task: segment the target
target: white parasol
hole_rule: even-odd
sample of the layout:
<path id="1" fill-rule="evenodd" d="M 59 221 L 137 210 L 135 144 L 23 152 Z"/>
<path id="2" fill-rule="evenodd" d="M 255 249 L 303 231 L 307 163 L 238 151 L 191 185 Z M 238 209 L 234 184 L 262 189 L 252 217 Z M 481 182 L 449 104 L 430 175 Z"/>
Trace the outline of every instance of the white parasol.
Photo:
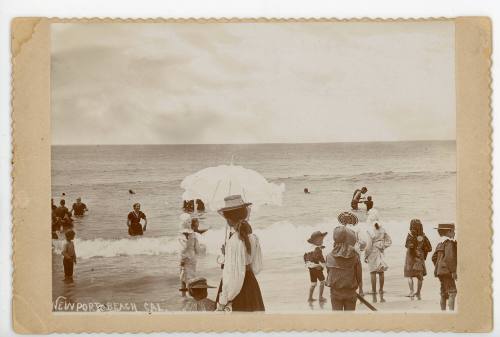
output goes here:
<path id="1" fill-rule="evenodd" d="M 285 185 L 268 182 L 261 174 L 253 170 L 234 165 L 220 165 L 220 166 L 205 168 L 185 178 L 181 183 L 181 187 L 185 191 L 182 196 L 184 200 L 201 199 L 209 209 L 216 211 L 224 206 L 224 198 L 230 195 L 240 194 L 246 202 L 251 202 L 254 206 L 258 206 L 270 204 L 275 205 L 281 205 Z"/>

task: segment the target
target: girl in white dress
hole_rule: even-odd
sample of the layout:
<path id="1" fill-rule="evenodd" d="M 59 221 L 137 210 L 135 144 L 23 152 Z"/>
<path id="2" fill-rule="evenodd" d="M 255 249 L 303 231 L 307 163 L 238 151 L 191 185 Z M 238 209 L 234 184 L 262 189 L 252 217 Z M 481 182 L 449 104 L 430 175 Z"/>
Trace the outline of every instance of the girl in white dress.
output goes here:
<path id="1" fill-rule="evenodd" d="M 379 223 L 379 221 L 374 221 L 372 231 L 368 231 L 368 236 L 367 245 L 365 249 L 365 262 L 368 263 L 371 278 L 372 294 L 376 294 L 376 276 L 379 275 L 379 293 L 383 295 L 384 279 L 384 272 L 389 268 L 385 260 L 384 251 L 392 244 L 392 240 L 383 227 Z"/>

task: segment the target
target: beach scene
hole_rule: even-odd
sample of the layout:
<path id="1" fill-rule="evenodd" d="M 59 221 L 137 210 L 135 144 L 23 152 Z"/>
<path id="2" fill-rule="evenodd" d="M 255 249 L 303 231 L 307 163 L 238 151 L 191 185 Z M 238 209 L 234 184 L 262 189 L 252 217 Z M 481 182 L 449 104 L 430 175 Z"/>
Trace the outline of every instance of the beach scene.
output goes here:
<path id="1" fill-rule="evenodd" d="M 268 313 L 330 313 L 334 310 L 355 310 L 361 312 L 438 312 L 456 309 L 456 240 L 460 235 L 460 224 L 455 224 L 457 186 L 454 67 L 454 25 L 445 21 L 422 24 L 416 22 L 276 23 L 236 22 L 232 23 L 54 24 L 51 28 L 51 76 L 52 296 L 53 312 L 112 312 L 261 311 Z"/>
<path id="2" fill-rule="evenodd" d="M 137 310 L 147 310 L 143 303 L 158 303 L 162 310 L 182 310 L 182 299 L 178 291 L 179 279 L 179 216 L 182 212 L 182 189 L 179 184 L 186 175 L 211 166 L 233 163 L 261 172 L 270 182 L 285 185 L 282 206 L 262 206 L 251 211 L 251 223 L 261 242 L 265 265 L 257 277 L 265 299 L 266 311 L 282 311 L 331 310 L 330 304 L 308 303 L 309 275 L 303 261 L 303 254 L 308 248 L 307 238 L 315 231 L 328 232 L 325 241 L 326 250 L 333 245 L 333 228 L 338 226 L 337 214 L 341 210 L 349 210 L 352 193 L 356 188 L 366 185 L 383 224 L 394 244 L 386 250 L 387 265 L 384 303 L 374 303 L 379 310 L 410 311 L 439 311 L 439 281 L 431 274 L 424 279 L 421 301 L 405 297 L 409 291 L 403 272 L 406 250 L 404 246 L 411 218 L 421 218 L 426 233 L 434 247 L 439 238 L 434 228 L 439 222 L 455 220 L 456 142 L 391 142 L 382 143 L 280 144 L 238 145 L 161 145 L 139 146 L 54 146 L 52 150 L 52 191 L 56 202 L 64 192 L 68 201 L 81 197 L 89 210 L 86 215 L 74 219 L 75 243 L 78 257 L 74 284 L 64 284 L 60 252 L 64 239 L 54 240 L 53 269 L 53 301 L 62 296 L 84 303 L 136 303 Z M 221 271 L 216 259 L 224 242 L 225 220 L 216 212 L 207 211 L 200 214 L 201 226 L 211 228 L 199 238 L 206 247 L 206 254 L 198 258 L 198 272 L 216 287 L 220 281 Z M 148 228 L 142 237 L 130 237 L 127 232 L 126 220 L 134 202 L 139 202 L 148 219 Z M 360 232 L 369 230 L 364 204 L 355 214 L 360 218 Z M 367 291 L 370 287 L 369 273 L 364 262 L 364 286 Z M 214 300 L 217 289 L 210 289 L 209 296 Z M 432 261 L 427 259 L 427 270 L 433 271 Z M 309 188 L 310 194 L 304 194 L 303 188 Z M 366 295 L 366 299 L 372 302 L 372 296 Z M 360 305 L 358 310 L 368 310 Z"/>

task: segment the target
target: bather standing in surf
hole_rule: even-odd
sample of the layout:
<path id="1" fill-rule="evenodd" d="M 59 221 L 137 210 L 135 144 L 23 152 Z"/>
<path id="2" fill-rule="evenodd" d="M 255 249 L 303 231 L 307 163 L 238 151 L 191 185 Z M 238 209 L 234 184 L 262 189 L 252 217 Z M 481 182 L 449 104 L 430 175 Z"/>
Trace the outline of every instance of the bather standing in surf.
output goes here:
<path id="1" fill-rule="evenodd" d="M 141 211 L 140 210 L 140 203 L 135 203 L 133 206 L 133 211 L 128 214 L 127 220 L 128 232 L 130 236 L 144 235 L 143 234 L 143 232 L 146 231 L 147 223 L 146 215 Z M 145 220 L 144 221 L 144 225 L 141 225 L 141 219 Z"/>
<path id="2" fill-rule="evenodd" d="M 360 188 L 362 189 L 356 189 L 353 194 L 351 202 L 351 208 L 354 210 L 358 210 L 358 204 L 363 202 L 364 201 L 362 197 L 362 195 L 366 193 L 369 190 L 365 187 Z"/>

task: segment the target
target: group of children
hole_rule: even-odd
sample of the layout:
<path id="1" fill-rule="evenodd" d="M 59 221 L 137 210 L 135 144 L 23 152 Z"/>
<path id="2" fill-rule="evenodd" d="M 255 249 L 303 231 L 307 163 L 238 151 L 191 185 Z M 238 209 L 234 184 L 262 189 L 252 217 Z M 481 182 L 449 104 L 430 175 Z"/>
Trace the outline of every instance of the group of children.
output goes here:
<path id="1" fill-rule="evenodd" d="M 376 295 L 376 279 L 379 274 L 379 293 L 383 302 L 384 273 L 388 268 L 384 258 L 384 250 L 392 244 L 391 238 L 380 225 L 378 219 L 372 221 L 374 227 L 372 232 L 368 234 L 368 242 L 363 242 L 359 237 L 357 232 L 351 228 L 358 223 L 357 217 L 349 212 L 344 212 L 338 215 L 339 226 L 334 229 L 334 243 L 332 251 L 325 258 L 322 251 L 324 249 L 323 240 L 327 233 L 318 231 L 314 232 L 307 241 L 312 247 L 304 255 L 304 261 L 309 273 L 310 283 L 308 302 L 316 301 L 313 295 L 319 281 L 319 301 L 324 303 L 326 300 L 323 295 L 325 285 L 329 287 L 332 306 L 332 310 L 355 310 L 357 298 L 364 296 L 362 285 L 361 250 L 365 252 L 364 262 L 368 263 L 371 279 L 372 294 Z M 440 306 L 442 310 L 454 310 L 457 291 L 456 285 L 457 275 L 457 244 L 455 240 L 455 224 L 439 224 L 437 228 L 438 233 L 441 238 L 432 256 L 432 261 L 435 267 L 434 276 L 438 278 L 441 284 L 441 295 Z M 409 279 L 410 297 L 420 299 L 423 278 L 426 274 L 425 261 L 427 256 L 432 250 L 431 244 L 425 235 L 420 220 L 412 219 L 410 225 L 410 229 L 405 246 L 407 250 L 404 272 L 404 276 Z M 417 293 L 413 287 L 413 277 L 418 279 Z M 327 273 L 326 279 L 323 271 L 326 267 Z"/>

